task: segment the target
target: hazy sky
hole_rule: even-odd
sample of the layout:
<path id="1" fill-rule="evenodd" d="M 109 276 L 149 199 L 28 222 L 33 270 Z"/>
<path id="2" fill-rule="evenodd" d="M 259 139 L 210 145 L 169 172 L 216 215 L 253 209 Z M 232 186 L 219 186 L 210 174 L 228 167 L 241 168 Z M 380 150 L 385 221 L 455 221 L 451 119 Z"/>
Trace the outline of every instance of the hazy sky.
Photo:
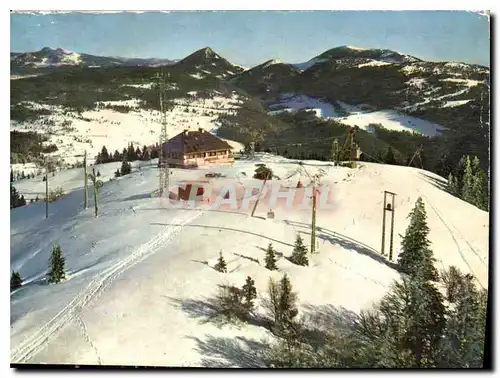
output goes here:
<path id="1" fill-rule="evenodd" d="M 331 12 L 327 11 L 299 12 L 228 11 L 224 12 L 119 13 L 105 14 L 70 13 L 38 15 L 11 13 L 11 52 L 36 51 L 45 46 L 60 47 L 78 52 L 108 56 L 169 58 L 174 59 L 183 58 L 199 48 L 208 46 L 233 63 L 249 66 L 259 64 L 269 59 L 277 59 L 292 63 L 304 62 L 330 48 L 342 45 L 350 45 L 367 48 L 386 48 L 409 54 L 426 60 L 459 61 L 489 66 L 490 54 L 489 27 L 488 19 L 475 13 L 460 11 L 357 11 Z"/>

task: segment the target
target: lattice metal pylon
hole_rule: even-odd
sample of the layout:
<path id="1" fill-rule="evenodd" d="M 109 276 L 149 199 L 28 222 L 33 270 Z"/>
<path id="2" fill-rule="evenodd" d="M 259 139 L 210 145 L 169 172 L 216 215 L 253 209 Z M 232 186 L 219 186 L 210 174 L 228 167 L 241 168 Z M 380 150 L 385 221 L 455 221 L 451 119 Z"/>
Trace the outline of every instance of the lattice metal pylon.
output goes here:
<path id="1" fill-rule="evenodd" d="M 159 91 L 161 119 L 161 131 L 160 136 L 159 167 L 159 196 L 162 197 L 166 188 L 167 193 L 168 195 L 169 185 L 169 178 L 170 174 L 167 156 L 164 155 L 164 147 L 168 142 L 168 137 L 166 116 L 165 101 L 165 83 L 163 73 L 155 77 L 159 79 Z"/>

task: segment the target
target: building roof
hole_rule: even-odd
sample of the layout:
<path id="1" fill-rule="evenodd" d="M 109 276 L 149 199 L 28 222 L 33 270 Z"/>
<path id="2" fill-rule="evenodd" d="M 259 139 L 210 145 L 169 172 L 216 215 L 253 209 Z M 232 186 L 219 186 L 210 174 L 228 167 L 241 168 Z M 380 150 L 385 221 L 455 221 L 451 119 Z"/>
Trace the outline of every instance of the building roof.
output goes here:
<path id="1" fill-rule="evenodd" d="M 226 142 L 220 139 L 211 133 L 200 128 L 197 131 L 185 130 L 169 140 L 165 149 L 164 145 L 164 152 L 168 153 L 171 152 L 175 152 L 184 154 L 191 153 L 203 152 L 221 150 L 229 150 L 233 148 Z"/>

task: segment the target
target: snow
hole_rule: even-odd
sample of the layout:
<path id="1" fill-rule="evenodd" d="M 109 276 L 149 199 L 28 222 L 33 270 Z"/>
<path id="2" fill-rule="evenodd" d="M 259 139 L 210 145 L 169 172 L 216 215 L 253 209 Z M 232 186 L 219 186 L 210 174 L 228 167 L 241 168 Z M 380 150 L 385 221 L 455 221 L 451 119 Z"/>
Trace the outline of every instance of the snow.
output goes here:
<path id="1" fill-rule="evenodd" d="M 352 46 L 349 45 L 345 46 L 345 47 L 351 50 L 359 51 L 363 51 L 368 50 L 363 48 Z"/>
<path id="2" fill-rule="evenodd" d="M 430 136 L 438 135 L 443 128 L 439 125 L 416 117 L 406 115 L 393 110 L 379 110 L 381 111 L 367 112 L 361 112 L 356 114 L 352 114 L 347 117 L 340 118 L 340 122 L 353 126 L 358 126 L 361 128 L 368 129 L 369 124 L 380 124 L 387 129 L 397 131 L 410 131 L 419 133 L 423 135 Z"/>
<path id="3" fill-rule="evenodd" d="M 358 65 L 358 68 L 374 66 L 382 66 L 391 64 L 391 62 L 374 60 L 369 61 L 371 62 L 365 63 Z"/>
<path id="4" fill-rule="evenodd" d="M 284 272 L 289 275 L 300 302 L 301 315 L 307 313 L 309 306 L 320 305 L 341 306 L 357 313 L 382 297 L 398 274 L 379 256 L 381 213 L 384 189 L 397 193 L 394 238 L 395 260 L 401 247 L 398 234 L 403 234 L 408 224 L 407 216 L 419 196 L 423 197 L 427 211 L 431 245 L 439 269 L 453 264 L 464 272 L 471 272 L 485 288 L 488 280 L 488 214 L 436 187 L 433 180 L 446 181 L 434 174 L 413 168 L 364 163 L 357 169 L 334 167 L 327 162 L 305 161 L 305 167 L 311 175 L 321 168 L 327 173 L 321 182 L 332 184 L 334 210 L 317 210 L 318 253 L 310 257 L 310 267 L 298 267 L 281 257 L 278 262 L 280 272 L 270 272 L 264 267 L 240 256 L 264 259 L 264 249 L 271 240 L 277 250 L 287 256 L 291 253 L 295 237 L 299 231 L 308 245 L 311 210 L 276 208 L 274 220 L 248 217 L 250 210 L 227 211 L 189 210 L 164 208 L 162 200 L 148 196 L 157 188 L 158 176 L 155 161 L 134 163 L 133 174 L 108 182 L 119 162 L 97 166 L 105 183 L 99 194 L 99 218 L 94 218 L 92 196 L 87 210 L 83 210 L 82 169 L 60 172 L 48 182 L 63 188 L 67 195 L 49 206 L 49 218 L 45 219 L 43 202 L 11 210 L 11 269 L 19 270 L 27 284 L 11 294 L 11 362 L 180 366 L 204 366 L 213 356 L 202 346 L 209 342 L 212 351 L 225 345 L 213 341 L 239 342 L 238 336 L 258 342 L 273 338 L 268 331 L 256 325 L 218 327 L 211 323 L 201 322 L 200 314 L 206 310 L 202 302 L 214 295 L 218 284 L 233 283 L 242 286 L 247 275 L 254 278 L 259 296 L 255 304 L 261 304 L 270 277 L 279 278 Z M 258 161 L 269 165 L 278 176 L 287 177 L 298 168 L 297 162 L 267 154 L 258 154 L 255 161 L 237 161 L 233 166 L 188 170 L 173 169 L 172 182 L 190 179 L 205 179 L 206 171 L 217 171 L 236 181 L 243 171 L 250 178 Z M 43 281 L 52 244 L 60 243 L 65 257 L 70 279 L 57 285 L 44 285 Z M 221 274 L 201 262 L 206 261 L 213 266 L 221 249 L 228 264 L 228 274 Z M 19 185 L 20 192 L 41 190 L 44 182 L 28 180 Z M 293 186 L 298 179 L 307 184 L 306 175 L 298 173 L 287 181 Z M 262 201 L 255 212 L 257 216 L 265 215 L 268 209 Z"/>
<path id="5" fill-rule="evenodd" d="M 199 73 L 195 73 L 197 74 L 192 74 L 188 75 L 196 79 L 202 79 L 205 77 Z"/>
<path id="6" fill-rule="evenodd" d="M 324 59 L 315 58 L 303 63 L 301 63 L 293 64 L 291 65 L 300 71 L 304 71 L 310 68 L 316 64 L 325 62 L 329 59 Z"/>
<path id="7" fill-rule="evenodd" d="M 329 118 L 334 118 L 338 117 L 332 105 L 313 98 L 305 95 L 285 94 L 281 96 L 280 102 L 271 106 L 271 108 L 274 107 L 283 106 L 291 110 L 295 110 L 306 109 L 314 111 L 318 117 Z M 278 110 L 270 114 L 274 114 L 282 110 Z"/>
<path id="8" fill-rule="evenodd" d="M 143 84 L 126 84 L 122 86 L 125 86 L 138 88 L 151 89 L 153 84 L 153 83 L 147 83 Z"/>
<path id="9" fill-rule="evenodd" d="M 456 100 L 452 101 L 448 101 L 442 106 L 445 107 L 454 107 L 464 105 L 471 101 L 472 100 Z"/>
<path id="10" fill-rule="evenodd" d="M 114 150 L 122 151 L 130 142 L 141 148 L 145 145 L 152 145 L 158 143 L 161 126 L 161 114 L 157 111 L 148 111 L 138 108 L 138 99 L 100 102 L 95 110 L 82 112 L 81 118 L 74 112 L 66 112 L 63 108 L 30 102 L 24 103 L 34 108 L 43 108 L 51 110 L 52 114 L 30 123 L 19 123 L 11 121 L 10 130 L 27 131 L 34 131 L 48 134 L 49 138 L 47 144 L 55 144 L 59 147 L 56 154 L 59 159 L 68 164 L 73 164 L 83 159 L 84 150 L 87 150 L 90 163 L 104 145 L 111 154 Z M 228 97 L 217 94 L 211 99 L 176 99 L 172 110 L 167 113 L 168 134 L 174 136 L 186 128 L 212 130 L 215 126 L 215 121 L 220 114 L 230 113 L 232 109 L 238 109 L 239 95 L 233 94 Z M 124 113 L 111 109 L 103 109 L 102 105 L 125 106 L 132 107 L 128 113 Z M 184 112 L 188 104 L 190 112 Z M 50 121 L 55 124 L 44 124 L 45 121 Z M 64 127 L 63 122 L 71 123 Z"/>
<path id="11" fill-rule="evenodd" d="M 409 86 L 413 86 L 418 88 L 421 89 L 425 86 L 427 85 L 427 80 L 423 78 L 413 78 L 409 80 L 405 83 Z"/>
<path id="12" fill-rule="evenodd" d="M 453 82 L 462 84 L 468 87 L 475 87 L 475 86 L 483 84 L 483 81 L 473 80 L 468 79 L 450 78 L 445 78 L 447 79 L 442 79 L 442 81 Z"/>
<path id="13" fill-rule="evenodd" d="M 313 110 L 318 117 L 329 119 L 334 119 L 341 123 L 353 126 L 357 126 L 366 130 L 370 131 L 369 124 L 382 124 L 386 129 L 398 131 L 410 131 L 429 136 L 433 136 L 439 133 L 442 127 L 436 124 L 419 118 L 406 115 L 393 110 L 384 110 L 372 111 L 362 110 L 361 107 L 352 106 L 339 101 L 336 103 L 350 114 L 346 116 L 337 113 L 333 105 L 305 95 L 286 94 L 281 96 L 280 101 L 270 106 L 271 109 L 279 107 L 279 109 L 273 110 L 269 114 L 277 114 L 284 111 L 295 111 L 303 109 Z"/>

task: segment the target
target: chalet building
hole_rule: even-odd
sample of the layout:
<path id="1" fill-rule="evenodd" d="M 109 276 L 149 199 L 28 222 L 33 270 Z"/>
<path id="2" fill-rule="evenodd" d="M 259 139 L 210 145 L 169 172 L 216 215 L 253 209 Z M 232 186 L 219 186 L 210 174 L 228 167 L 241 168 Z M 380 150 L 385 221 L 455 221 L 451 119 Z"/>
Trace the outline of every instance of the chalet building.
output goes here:
<path id="1" fill-rule="evenodd" d="M 170 167 L 187 168 L 195 168 L 201 166 L 213 164 L 230 164 L 234 162 L 234 157 L 231 151 L 232 147 L 227 143 L 204 129 L 200 128 L 197 131 L 185 130 L 169 140 L 163 147 L 163 152 Z"/>

